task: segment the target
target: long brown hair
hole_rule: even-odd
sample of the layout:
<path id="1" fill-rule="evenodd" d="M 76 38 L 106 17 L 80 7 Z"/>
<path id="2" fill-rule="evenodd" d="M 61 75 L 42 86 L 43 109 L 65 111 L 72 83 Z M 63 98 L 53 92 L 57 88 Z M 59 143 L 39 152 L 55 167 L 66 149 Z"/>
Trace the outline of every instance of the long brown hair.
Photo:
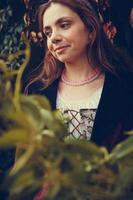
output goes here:
<path id="1" fill-rule="evenodd" d="M 88 47 L 88 60 L 89 62 L 92 66 L 101 68 L 104 71 L 109 71 L 115 74 L 116 74 L 117 68 L 121 65 L 120 63 L 124 64 L 121 60 L 123 58 L 119 58 L 118 54 L 110 41 L 103 30 L 102 23 L 98 14 L 97 8 L 94 0 L 49 0 L 48 2 L 41 5 L 40 6 L 37 12 L 39 23 L 40 30 L 43 35 L 43 16 L 48 7 L 49 8 L 52 3 L 59 3 L 68 7 L 78 14 L 81 19 L 87 28 L 88 32 L 92 32 L 93 33 L 93 37 Z M 39 74 L 34 77 L 31 82 L 33 83 L 34 82 L 41 79 L 45 84 L 45 86 L 49 85 L 49 84 L 61 75 L 62 70 L 64 66 L 64 64 L 59 61 L 55 58 L 53 56 L 46 47 L 45 49 L 44 64 L 42 65 L 42 69 Z M 46 46 L 46 38 L 44 35 L 44 42 Z M 117 63 L 119 63 L 118 67 Z"/>

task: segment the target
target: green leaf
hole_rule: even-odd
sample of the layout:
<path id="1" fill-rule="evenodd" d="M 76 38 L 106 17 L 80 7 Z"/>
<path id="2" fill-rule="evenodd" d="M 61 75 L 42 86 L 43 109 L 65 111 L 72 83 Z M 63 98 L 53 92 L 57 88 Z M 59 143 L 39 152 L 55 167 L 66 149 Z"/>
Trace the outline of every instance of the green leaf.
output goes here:
<path id="1" fill-rule="evenodd" d="M 110 160 L 112 163 L 125 158 L 125 157 L 131 155 L 129 154 L 133 154 L 133 136 L 130 136 L 129 138 L 122 142 L 117 145 L 114 149 L 110 155 Z"/>
<path id="2" fill-rule="evenodd" d="M 38 103 L 39 107 L 43 108 L 41 109 L 51 110 L 51 106 L 50 103 L 46 97 L 41 95 L 29 95 L 29 99 L 30 98 L 34 100 Z"/>
<path id="3" fill-rule="evenodd" d="M 16 146 L 17 144 L 18 143 L 23 142 L 21 143 L 27 142 L 27 138 L 29 134 L 28 133 L 25 129 L 19 128 L 15 128 L 5 132 L 4 133 L 1 137 L 0 135 L 0 148 L 6 148 Z"/>

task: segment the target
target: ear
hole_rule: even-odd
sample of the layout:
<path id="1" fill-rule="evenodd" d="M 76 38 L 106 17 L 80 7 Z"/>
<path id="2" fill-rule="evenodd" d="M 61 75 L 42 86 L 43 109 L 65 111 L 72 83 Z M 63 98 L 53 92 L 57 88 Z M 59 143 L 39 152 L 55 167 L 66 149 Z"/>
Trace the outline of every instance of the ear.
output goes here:
<path id="1" fill-rule="evenodd" d="M 90 44 L 91 43 L 92 45 L 95 40 L 96 36 L 96 32 L 94 31 L 92 31 L 88 33 L 88 43 Z"/>
<path id="2" fill-rule="evenodd" d="M 88 43 L 90 43 L 93 39 L 93 35 L 94 35 L 93 31 L 91 32 L 89 32 L 88 35 Z"/>

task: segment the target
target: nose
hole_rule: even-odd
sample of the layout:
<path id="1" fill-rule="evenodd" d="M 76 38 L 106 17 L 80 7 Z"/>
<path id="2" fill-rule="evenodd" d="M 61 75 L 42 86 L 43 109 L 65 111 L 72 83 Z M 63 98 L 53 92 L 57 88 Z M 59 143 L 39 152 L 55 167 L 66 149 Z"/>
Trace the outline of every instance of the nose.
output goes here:
<path id="1" fill-rule="evenodd" d="M 51 42 L 54 44 L 56 44 L 62 40 L 62 38 L 60 34 L 56 31 L 55 33 L 55 30 L 52 34 L 51 38 Z"/>

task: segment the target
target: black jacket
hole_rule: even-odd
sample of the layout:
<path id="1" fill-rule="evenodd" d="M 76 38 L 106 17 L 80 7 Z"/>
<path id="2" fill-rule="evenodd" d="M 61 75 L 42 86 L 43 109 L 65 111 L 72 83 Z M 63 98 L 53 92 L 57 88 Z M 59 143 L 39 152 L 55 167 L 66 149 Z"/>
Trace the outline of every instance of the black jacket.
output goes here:
<path id="1" fill-rule="evenodd" d="M 113 73 L 105 72 L 105 80 L 103 89 L 100 101 L 98 107 L 96 115 L 93 129 L 92 134 L 91 141 L 97 144 L 97 145 L 104 146 L 110 151 L 111 151 L 114 146 L 118 143 L 126 138 L 128 136 L 123 132 L 133 129 L 133 75 L 130 73 L 124 73 L 119 76 L 119 77 L 112 74 Z M 49 86 L 45 89 L 44 89 L 39 92 L 40 94 L 46 96 L 49 100 L 52 106 L 52 109 L 56 109 L 56 100 L 58 87 L 59 79 L 57 79 Z M 37 90 L 40 86 L 40 82 L 38 85 L 32 88 L 33 89 L 32 93 L 37 93 L 33 91 L 36 89 Z"/>

